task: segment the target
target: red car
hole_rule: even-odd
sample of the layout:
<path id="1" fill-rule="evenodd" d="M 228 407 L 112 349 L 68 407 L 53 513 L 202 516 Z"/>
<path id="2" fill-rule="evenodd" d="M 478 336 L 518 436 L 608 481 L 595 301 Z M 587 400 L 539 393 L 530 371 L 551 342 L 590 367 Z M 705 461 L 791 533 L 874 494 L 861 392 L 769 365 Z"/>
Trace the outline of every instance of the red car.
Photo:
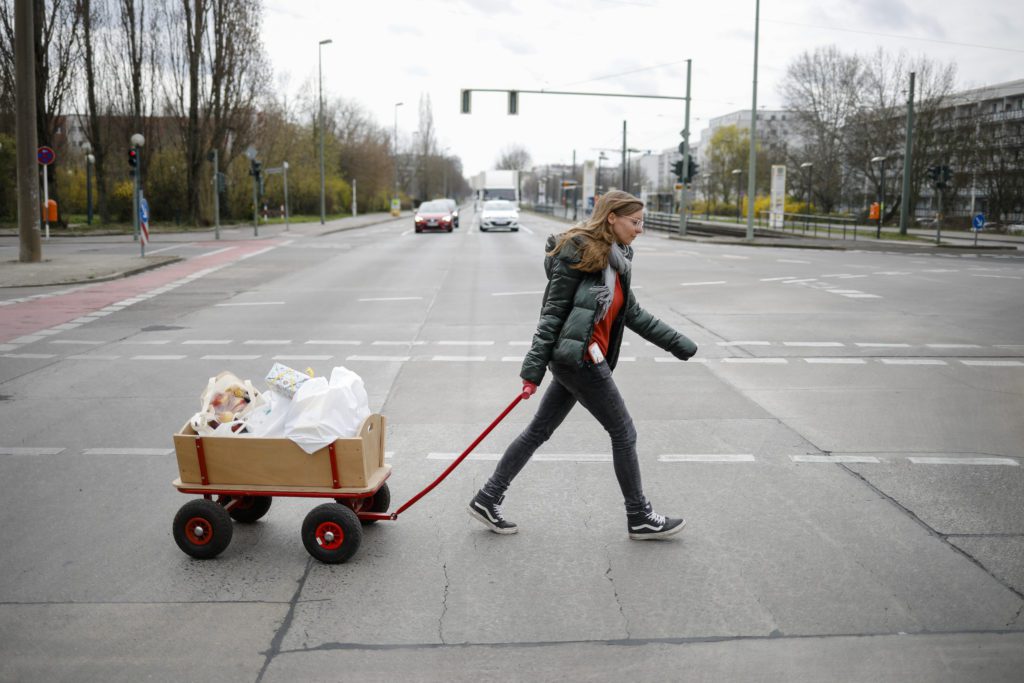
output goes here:
<path id="1" fill-rule="evenodd" d="M 452 233 L 454 225 L 454 217 L 449 203 L 443 200 L 435 200 L 422 203 L 416 211 L 415 216 L 415 232 L 420 233 L 427 230 L 438 230 Z"/>

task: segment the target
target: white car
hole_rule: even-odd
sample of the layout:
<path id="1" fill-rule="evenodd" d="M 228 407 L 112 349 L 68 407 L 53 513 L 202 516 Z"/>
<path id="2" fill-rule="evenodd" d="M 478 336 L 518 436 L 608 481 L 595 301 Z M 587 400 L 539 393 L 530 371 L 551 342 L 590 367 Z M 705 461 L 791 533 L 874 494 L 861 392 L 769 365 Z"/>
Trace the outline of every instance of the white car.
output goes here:
<path id="1" fill-rule="evenodd" d="M 484 202 L 480 215 L 480 231 L 484 232 L 494 229 L 507 229 L 514 232 L 519 230 L 519 211 L 513 202 L 505 200 L 489 200 Z"/>

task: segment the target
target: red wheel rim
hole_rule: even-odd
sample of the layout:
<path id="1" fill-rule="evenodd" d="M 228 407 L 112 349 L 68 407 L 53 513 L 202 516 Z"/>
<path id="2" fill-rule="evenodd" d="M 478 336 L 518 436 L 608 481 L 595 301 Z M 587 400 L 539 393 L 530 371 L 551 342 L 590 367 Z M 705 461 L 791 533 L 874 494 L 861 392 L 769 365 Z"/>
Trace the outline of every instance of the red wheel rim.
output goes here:
<path id="1" fill-rule="evenodd" d="M 326 550 L 335 550 L 341 547 L 344 541 L 344 533 L 339 524 L 330 521 L 323 522 L 316 528 L 315 537 L 319 546 Z"/>
<path id="2" fill-rule="evenodd" d="M 202 517 L 194 517 L 189 519 L 185 526 L 185 533 L 187 538 L 192 545 L 202 546 L 210 543 L 213 538 L 213 529 L 211 523 L 206 519 Z"/>

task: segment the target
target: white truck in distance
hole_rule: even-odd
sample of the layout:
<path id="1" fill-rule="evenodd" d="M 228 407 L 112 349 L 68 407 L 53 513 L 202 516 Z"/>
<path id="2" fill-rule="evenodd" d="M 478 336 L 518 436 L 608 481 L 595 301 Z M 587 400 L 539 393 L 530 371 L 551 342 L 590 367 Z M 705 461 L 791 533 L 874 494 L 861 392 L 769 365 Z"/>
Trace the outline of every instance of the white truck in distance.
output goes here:
<path id="1" fill-rule="evenodd" d="M 474 192 L 475 208 L 479 211 L 484 201 L 495 200 L 504 200 L 512 202 L 518 207 L 520 198 L 519 189 L 519 170 L 493 170 L 481 172 L 472 178 L 472 188 Z"/>

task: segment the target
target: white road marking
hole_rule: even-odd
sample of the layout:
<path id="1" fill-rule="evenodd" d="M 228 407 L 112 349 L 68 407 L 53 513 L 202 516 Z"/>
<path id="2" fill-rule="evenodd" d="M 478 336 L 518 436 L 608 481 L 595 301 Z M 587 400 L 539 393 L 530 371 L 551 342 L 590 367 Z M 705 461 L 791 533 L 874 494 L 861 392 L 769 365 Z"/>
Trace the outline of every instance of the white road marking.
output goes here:
<path id="1" fill-rule="evenodd" d="M 777 262 L 784 263 L 805 264 L 809 264 L 812 262 L 803 260 L 789 259 L 776 259 Z"/>
<path id="2" fill-rule="evenodd" d="M 67 449 L 63 448 L 27 447 L 0 447 L 0 455 L 24 455 L 28 456 L 45 455 L 56 455 L 61 453 Z"/>
<path id="3" fill-rule="evenodd" d="M 274 355 L 271 360 L 284 360 L 293 361 L 297 360 L 310 361 L 324 361 L 329 360 L 334 357 L 330 355 Z"/>
<path id="4" fill-rule="evenodd" d="M 974 348 L 980 348 L 980 346 L 975 344 L 939 343 L 926 344 L 927 348 L 942 349 L 951 349 Z"/>
<path id="5" fill-rule="evenodd" d="M 56 354 L 44 354 L 22 353 L 4 353 L 1 357 L 17 359 L 48 359 L 56 357 Z"/>
<path id="6" fill-rule="evenodd" d="M 707 281 L 703 282 L 688 282 L 680 283 L 681 286 L 696 286 L 713 285 L 726 284 L 726 281 Z"/>
<path id="7" fill-rule="evenodd" d="M 892 365 L 947 365 L 946 361 L 935 359 L 894 358 L 890 359 L 882 358 L 884 359 L 880 359 L 883 364 Z"/>
<path id="8" fill-rule="evenodd" d="M 442 341 L 437 341 L 436 344 L 444 346 L 490 346 L 494 344 L 494 341 L 481 341 L 459 340 L 444 340 Z"/>
<path id="9" fill-rule="evenodd" d="M 361 345 L 362 341 L 342 340 L 309 340 L 304 343 L 310 345 Z"/>
<path id="10" fill-rule="evenodd" d="M 808 363 L 815 364 L 865 364 L 866 360 L 859 358 L 804 358 L 803 360 Z"/>
<path id="11" fill-rule="evenodd" d="M 53 344 L 76 345 L 100 345 L 106 343 L 102 341 L 84 340 L 51 340 L 47 343 Z"/>
<path id="12" fill-rule="evenodd" d="M 131 357 L 131 360 L 149 360 L 153 361 L 170 360 L 181 360 L 186 358 L 188 356 L 182 355 L 140 355 Z"/>
<path id="13" fill-rule="evenodd" d="M 541 461 L 552 462 L 612 462 L 612 455 L 607 453 L 595 454 L 580 453 L 576 454 L 540 453 L 535 455 L 532 459 Z"/>
<path id="14" fill-rule="evenodd" d="M 742 260 L 749 260 L 749 257 L 745 256 L 726 254 L 722 254 L 721 258 L 729 259 Z"/>
<path id="15" fill-rule="evenodd" d="M 728 463 L 745 462 L 755 462 L 755 457 L 751 454 L 663 454 L 658 457 L 658 461 L 667 463 L 678 462 L 724 462 Z"/>
<path id="16" fill-rule="evenodd" d="M 110 361 L 119 359 L 121 357 L 117 355 L 106 355 L 84 354 L 68 355 L 65 360 L 84 360 L 95 361 L 103 360 Z"/>
<path id="17" fill-rule="evenodd" d="M 907 459 L 914 464 L 957 465 L 987 465 L 1020 466 L 1016 460 L 1010 458 L 994 457 L 925 457 L 914 456 Z"/>
<path id="18" fill-rule="evenodd" d="M 119 455 L 156 456 L 169 455 L 174 452 L 174 449 L 160 448 L 92 448 L 83 450 L 83 455 Z"/>
<path id="19" fill-rule="evenodd" d="M 346 361 L 374 361 L 397 362 L 404 362 L 409 360 L 410 356 L 388 356 L 366 355 L 351 355 L 346 358 Z"/>
<path id="20" fill-rule="evenodd" d="M 981 366 L 1004 367 L 1011 367 L 1024 366 L 1024 362 L 1015 360 L 960 360 L 961 363 L 968 366 Z"/>
<path id="21" fill-rule="evenodd" d="M 921 272 L 926 273 L 950 273 L 959 272 L 959 269 L 922 269 Z"/>
<path id="22" fill-rule="evenodd" d="M 840 342 L 820 342 L 784 341 L 782 345 L 797 347 L 842 347 L 845 345 Z"/>
<path id="23" fill-rule="evenodd" d="M 860 290 L 840 289 L 831 289 L 827 290 L 829 293 L 840 294 L 857 294 L 861 293 Z"/>
<path id="24" fill-rule="evenodd" d="M 123 344 L 153 345 L 165 345 L 171 342 L 168 340 L 134 340 L 130 339 L 120 342 Z"/>
<path id="25" fill-rule="evenodd" d="M 242 343 L 245 345 L 288 345 L 292 343 L 292 340 L 288 339 L 282 340 L 246 340 Z"/>
<path id="26" fill-rule="evenodd" d="M 432 361 L 453 362 L 481 362 L 486 361 L 486 356 L 458 356 L 436 355 L 431 358 Z"/>
<path id="27" fill-rule="evenodd" d="M 282 301 L 268 301 L 266 302 L 245 302 L 227 303 L 215 304 L 215 307 L 230 307 L 253 306 L 276 305 L 283 305 L 286 303 Z"/>
<path id="28" fill-rule="evenodd" d="M 187 246 L 191 246 L 191 243 L 182 243 L 154 250 L 147 250 L 147 255 L 151 255 L 182 247 Z"/>
<path id="29" fill-rule="evenodd" d="M 878 458 L 871 456 L 837 455 L 828 456 L 824 455 L 791 455 L 790 457 L 793 462 L 800 463 L 871 463 L 876 464 L 880 462 Z"/>
<path id="30" fill-rule="evenodd" d="M 408 341 L 386 340 L 378 340 L 371 343 L 372 346 L 418 346 L 425 345 L 426 341 L 418 340 L 420 341 Z"/>
<path id="31" fill-rule="evenodd" d="M 862 278 L 867 277 L 867 275 L 861 274 L 849 274 L 845 275 L 835 276 L 839 279 L 851 279 Z"/>
<path id="32" fill-rule="evenodd" d="M 845 293 L 840 295 L 849 298 L 882 298 L 881 296 L 877 295 L 862 293 Z"/>
<path id="33" fill-rule="evenodd" d="M 213 255 L 219 254 L 227 251 L 235 249 L 236 247 L 230 246 L 219 249 L 201 254 L 195 257 L 197 259 L 209 257 Z"/>
<path id="34" fill-rule="evenodd" d="M 761 278 L 760 281 L 765 282 L 777 281 L 786 280 L 791 280 L 794 276 L 785 276 L 781 277 Z"/>
<path id="35" fill-rule="evenodd" d="M 260 355 L 203 355 L 200 360 L 252 360 L 259 359 Z"/>
<path id="36" fill-rule="evenodd" d="M 879 271 L 871 274 L 878 275 L 909 275 L 912 273 L 901 271 Z"/>
<path id="37" fill-rule="evenodd" d="M 817 278 L 804 278 L 802 279 L 789 279 L 782 282 L 784 284 L 794 284 L 817 281 Z"/>
<path id="38" fill-rule="evenodd" d="M 524 225 L 520 224 L 520 229 L 524 231 L 529 234 L 535 234 L 534 231 Z"/>
<path id="39" fill-rule="evenodd" d="M 523 360 L 523 356 L 504 356 L 500 358 L 502 362 L 520 362 Z"/>
<path id="40" fill-rule="evenodd" d="M 726 341 L 722 342 L 717 342 L 717 345 L 722 346 L 766 346 L 771 345 L 771 342 L 765 341 Z"/>
<path id="41" fill-rule="evenodd" d="M 232 340 L 186 340 L 181 343 L 187 345 L 226 345 L 232 343 Z"/>
<path id="42" fill-rule="evenodd" d="M 655 357 L 653 362 L 670 363 L 682 363 L 686 361 L 673 357 Z M 698 361 L 690 361 L 693 362 L 700 362 Z"/>
<path id="43" fill-rule="evenodd" d="M 1020 280 L 1023 277 L 1017 276 L 1000 275 L 980 274 L 971 274 L 971 276 L 976 277 L 994 278 L 1003 279 L 1016 279 Z"/>
<path id="44" fill-rule="evenodd" d="M 757 364 L 786 364 L 789 362 L 784 358 L 724 358 L 720 360 L 724 363 Z"/>
<path id="45" fill-rule="evenodd" d="M 492 293 L 492 296 L 506 296 L 529 295 L 539 295 L 543 294 L 543 290 L 538 290 L 536 291 L 527 291 L 505 292 L 498 292 Z"/>
<path id="46" fill-rule="evenodd" d="M 402 301 L 422 300 L 424 297 L 413 296 L 415 297 L 389 297 L 367 298 L 361 298 L 356 301 L 361 302 L 379 302 Z"/>
<path id="47" fill-rule="evenodd" d="M 886 348 L 909 348 L 911 345 L 907 343 L 876 343 L 870 342 L 868 343 L 855 343 L 855 345 L 859 347 Z"/>
<path id="48" fill-rule="evenodd" d="M 636 361 L 636 357 L 634 356 L 620 356 L 618 359 L 619 362 L 634 362 Z"/>

